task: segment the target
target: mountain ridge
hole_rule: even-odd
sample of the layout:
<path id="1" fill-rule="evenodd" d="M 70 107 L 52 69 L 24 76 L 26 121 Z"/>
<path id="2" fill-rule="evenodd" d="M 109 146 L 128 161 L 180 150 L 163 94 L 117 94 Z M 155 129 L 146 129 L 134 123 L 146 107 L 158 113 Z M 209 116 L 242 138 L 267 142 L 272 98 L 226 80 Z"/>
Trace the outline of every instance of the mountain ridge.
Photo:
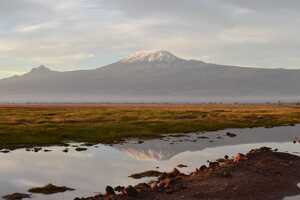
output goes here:
<path id="1" fill-rule="evenodd" d="M 200 63 L 220 66 L 228 68 L 252 69 L 262 70 L 266 70 L 270 71 L 275 70 L 279 70 L 286 71 L 284 70 L 293 71 L 300 71 L 300 69 L 295 69 L 277 68 L 251 67 L 247 67 L 232 65 L 225 65 L 212 63 L 208 63 L 200 60 L 195 59 L 189 60 L 181 58 L 166 50 L 146 50 L 144 51 L 138 51 L 114 63 L 105 65 L 94 69 L 77 70 L 65 71 L 57 71 L 50 68 L 44 65 L 41 65 L 37 67 L 33 67 L 30 71 L 20 75 L 13 75 L 13 76 L 0 79 L 0 80 L 14 78 L 22 76 L 28 74 L 33 73 L 37 73 L 58 72 L 56 73 L 62 72 L 60 73 L 69 72 L 78 72 L 85 71 L 100 70 L 104 68 L 107 68 L 113 65 L 118 64 L 131 64 L 138 63 L 140 64 L 144 62 L 151 63 L 165 63 L 177 61 L 188 62 Z M 156 55 L 164 55 L 161 57 Z"/>
<path id="2" fill-rule="evenodd" d="M 115 63 L 91 70 L 83 70 L 60 72 L 52 70 L 44 66 L 40 66 L 21 76 L 0 80 L 0 90 L 1 96 L 0 101 L 5 102 L 43 102 L 47 101 L 62 102 L 122 102 L 126 101 L 133 102 L 175 102 L 179 101 L 188 102 L 217 101 L 223 101 L 228 98 L 231 101 L 258 99 L 261 101 L 275 101 L 283 99 L 290 99 L 297 100 L 300 93 L 300 74 L 300 70 L 248 68 L 233 66 L 229 66 L 207 63 L 200 61 L 182 59 L 166 51 L 158 51 L 154 52 L 140 53 L 134 56 L 130 56 Z"/>

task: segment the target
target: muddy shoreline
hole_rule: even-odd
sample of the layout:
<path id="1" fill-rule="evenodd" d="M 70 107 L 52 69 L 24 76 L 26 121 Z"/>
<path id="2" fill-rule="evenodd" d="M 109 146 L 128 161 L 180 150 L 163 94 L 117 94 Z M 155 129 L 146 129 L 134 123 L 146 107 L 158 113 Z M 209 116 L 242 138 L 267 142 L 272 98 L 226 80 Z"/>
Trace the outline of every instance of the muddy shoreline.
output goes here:
<path id="1" fill-rule="evenodd" d="M 286 153 L 278 152 L 267 147 L 263 147 L 259 149 L 255 149 L 244 155 L 239 153 L 233 158 L 224 157 L 215 161 L 209 161 L 207 165 L 200 166 L 192 173 L 188 175 L 182 174 L 176 169 L 169 173 L 162 173 L 157 180 L 147 183 L 141 183 L 135 186 L 131 186 L 123 187 L 119 186 L 114 188 L 109 185 L 106 189 L 106 194 L 100 194 L 93 197 L 80 197 L 74 199 L 76 200 L 97 200 L 101 199 L 124 200 L 130 199 L 134 200 L 141 199 L 150 200 L 155 199 L 159 200 L 184 199 L 192 200 L 201 199 L 222 199 L 243 200 L 258 199 L 271 200 L 282 199 L 287 196 L 295 196 L 300 194 L 300 190 L 297 185 L 300 181 L 300 157 Z"/>

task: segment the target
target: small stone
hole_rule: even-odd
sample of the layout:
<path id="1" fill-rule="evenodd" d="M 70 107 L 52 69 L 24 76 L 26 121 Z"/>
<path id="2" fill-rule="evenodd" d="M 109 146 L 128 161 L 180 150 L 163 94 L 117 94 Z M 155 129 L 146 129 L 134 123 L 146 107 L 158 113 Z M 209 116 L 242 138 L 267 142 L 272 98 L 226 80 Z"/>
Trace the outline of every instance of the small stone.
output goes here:
<path id="1" fill-rule="evenodd" d="M 233 133 L 228 132 L 225 134 L 229 137 L 236 137 L 237 135 Z"/>
<path id="2" fill-rule="evenodd" d="M 81 147 L 77 147 L 75 150 L 80 152 L 81 151 L 87 151 L 87 148 Z"/>
<path id="3" fill-rule="evenodd" d="M 5 154 L 11 152 L 8 150 L 1 150 L 0 153 L 4 153 Z"/>
<path id="4" fill-rule="evenodd" d="M 247 159 L 246 155 L 239 153 L 235 156 L 234 161 L 235 162 L 239 162 L 243 160 L 247 160 Z"/>
<path id="5" fill-rule="evenodd" d="M 115 191 L 120 193 L 126 188 L 122 186 L 118 186 L 114 188 L 114 192 Z"/>
<path id="6" fill-rule="evenodd" d="M 180 164 L 176 167 L 181 168 L 187 168 L 189 166 L 182 164 Z"/>
<path id="7" fill-rule="evenodd" d="M 65 153 L 66 153 L 70 150 L 67 148 L 66 148 L 62 151 Z"/>
<path id="8" fill-rule="evenodd" d="M 219 167 L 220 163 L 219 165 L 219 162 L 209 162 L 209 167 L 214 168 Z"/>
<path id="9" fill-rule="evenodd" d="M 206 165 L 202 165 L 200 168 L 201 171 L 203 171 L 207 169 L 207 166 Z"/>
<path id="10" fill-rule="evenodd" d="M 111 186 L 107 186 L 106 189 L 106 194 L 109 195 L 115 195 L 114 187 L 113 189 Z"/>
<path id="11" fill-rule="evenodd" d="M 154 191 L 156 191 L 158 187 L 158 186 L 157 182 L 153 182 L 150 184 L 150 188 Z"/>
<path id="12" fill-rule="evenodd" d="M 32 150 L 35 152 L 38 152 L 42 150 L 42 148 L 40 147 L 36 147 Z"/>
<path id="13" fill-rule="evenodd" d="M 125 190 L 127 195 L 130 197 L 137 197 L 138 195 L 138 193 L 136 189 L 132 186 L 128 186 Z"/>
<path id="14" fill-rule="evenodd" d="M 28 194 L 15 193 L 13 194 L 7 195 L 2 197 L 3 199 L 8 200 L 21 200 L 25 198 L 31 198 L 31 196 L 32 195 Z"/>
<path id="15" fill-rule="evenodd" d="M 148 184 L 144 183 L 141 183 L 137 185 L 136 184 L 135 189 L 139 192 L 150 192 L 151 190 L 150 186 Z"/>

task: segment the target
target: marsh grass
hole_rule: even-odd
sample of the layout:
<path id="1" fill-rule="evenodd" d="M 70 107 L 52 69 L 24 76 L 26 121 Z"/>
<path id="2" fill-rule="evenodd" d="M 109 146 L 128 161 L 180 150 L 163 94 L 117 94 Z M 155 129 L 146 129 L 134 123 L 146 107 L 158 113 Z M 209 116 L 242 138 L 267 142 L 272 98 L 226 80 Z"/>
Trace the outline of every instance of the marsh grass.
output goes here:
<path id="1" fill-rule="evenodd" d="M 85 142 L 94 143 L 111 143 L 119 141 L 126 138 L 138 137 L 139 138 L 148 138 L 159 137 L 167 133 L 186 133 L 200 131 L 211 131 L 232 128 L 271 127 L 295 124 L 300 122 L 300 106 L 294 105 L 230 105 L 214 104 L 192 105 L 135 105 L 96 105 L 84 106 L 80 105 L 76 106 L 63 105 L 59 106 L 52 105 L 20 106 L 4 106 L 0 107 L 0 146 L 8 148 L 13 148 L 26 146 L 62 144 L 67 141 Z"/>

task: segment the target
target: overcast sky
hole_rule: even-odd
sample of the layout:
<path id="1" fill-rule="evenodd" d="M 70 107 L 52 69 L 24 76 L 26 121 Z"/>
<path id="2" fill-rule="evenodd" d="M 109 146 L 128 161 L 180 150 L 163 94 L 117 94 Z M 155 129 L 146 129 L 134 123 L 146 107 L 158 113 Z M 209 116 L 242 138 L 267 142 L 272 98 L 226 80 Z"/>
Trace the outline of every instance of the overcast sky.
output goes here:
<path id="1" fill-rule="evenodd" d="M 55 70 L 68 70 L 93 68 L 114 62 L 136 51 L 143 50 L 161 49 L 168 50 L 180 57 L 196 59 L 214 63 L 262 67 L 300 68 L 300 0 L 178 0 L 0 0 L 0 77 L 3 77 L 25 72 L 36 66 L 43 64 Z"/>

